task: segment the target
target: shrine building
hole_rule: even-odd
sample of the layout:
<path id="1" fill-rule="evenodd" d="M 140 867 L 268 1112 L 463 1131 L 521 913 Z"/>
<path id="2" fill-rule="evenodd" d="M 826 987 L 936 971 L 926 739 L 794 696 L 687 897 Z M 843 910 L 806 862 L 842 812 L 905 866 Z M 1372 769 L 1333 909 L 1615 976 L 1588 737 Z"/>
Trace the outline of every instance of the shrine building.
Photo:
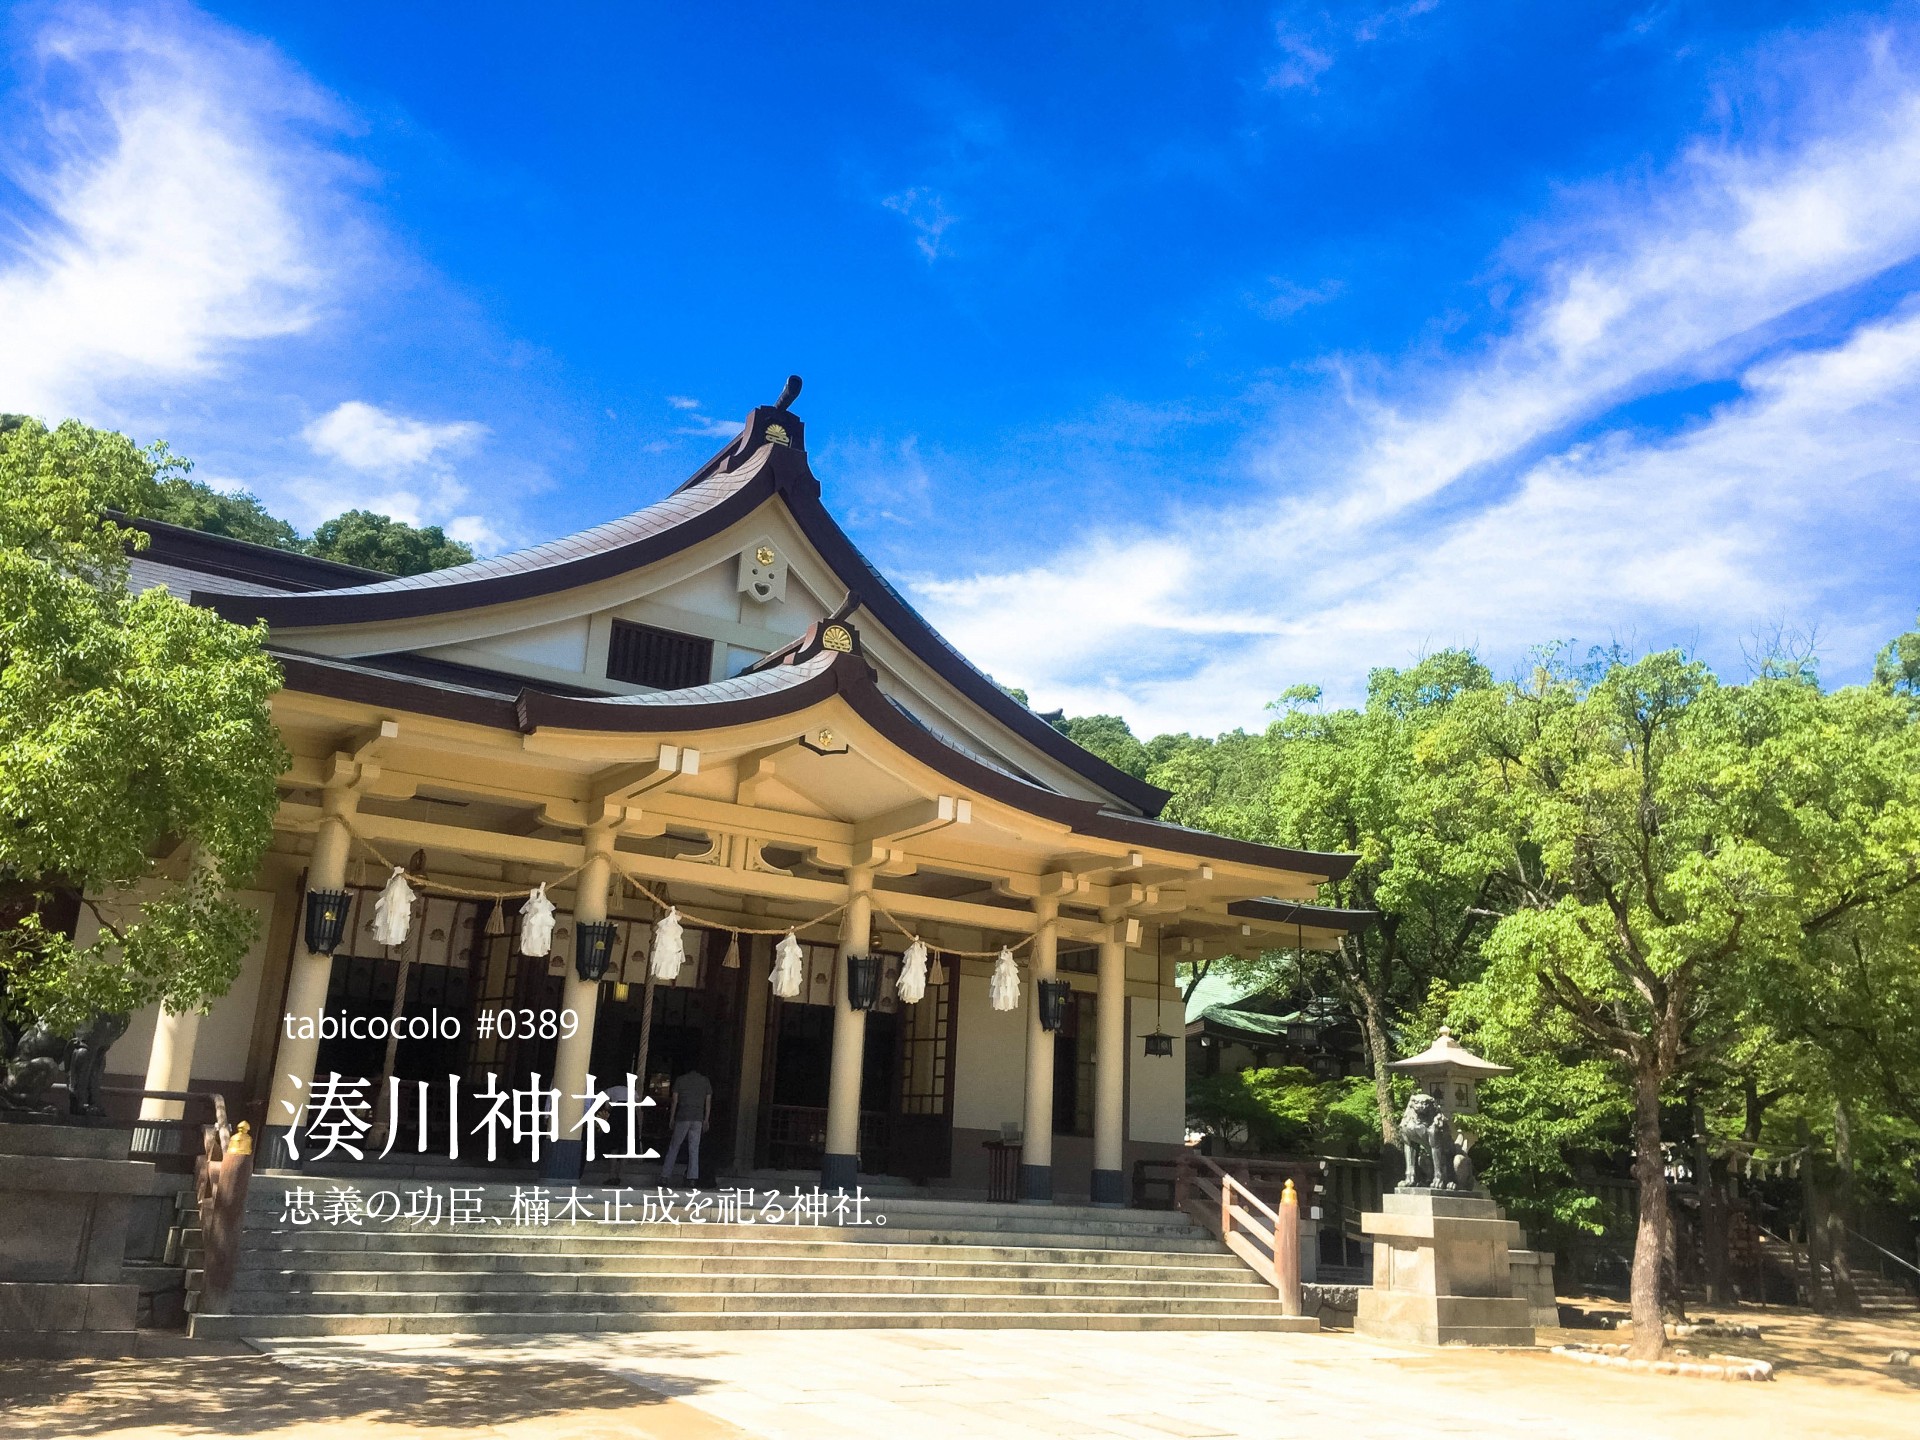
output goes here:
<path id="1" fill-rule="evenodd" d="M 1181 956 L 1332 947 L 1359 917 L 1312 903 L 1353 858 L 1247 843 L 1157 819 L 1167 795 L 1080 748 L 959 655 L 871 565 L 823 505 L 790 386 L 671 494 L 627 516 L 516 553 L 402 579 L 143 520 L 153 543 L 132 561 L 136 585 L 162 585 L 239 623 L 264 622 L 286 682 L 272 709 L 288 752 L 272 848 L 256 877 L 228 880 L 263 919 L 237 984 L 203 1016 L 139 1015 L 108 1057 L 109 1080 L 159 1090 L 219 1091 L 270 1138 L 262 1164 L 284 1163 L 284 1126 L 314 1077 L 339 1072 L 384 1095 L 387 1080 L 556 1085 L 569 1138 L 590 1073 L 602 1089 L 638 1069 L 650 1094 L 693 1065 L 715 1086 L 705 1168 L 732 1176 L 817 1176 L 830 1187 L 881 1177 L 978 1192 L 1017 1142 L 1019 1199 L 1128 1203 L 1135 1162 L 1172 1157 L 1185 1140 L 1185 1014 L 1174 971 Z M 457 1017 L 458 1036 L 390 1041 L 291 1034 L 284 1016 Z M 419 894 L 405 943 L 386 947 L 372 936 L 373 902 L 398 866 Z M 649 980 L 653 926 L 670 904 L 685 924 L 687 962 L 671 980 Z M 543 883 L 557 908 L 549 956 L 521 954 L 517 918 L 529 892 Z M 479 1016 L 572 1009 L 575 1034 L 480 1032 Z M 329 954 L 309 947 L 309 909 L 322 896 L 345 896 L 346 922 Z M 902 956 L 917 938 L 930 953 L 923 994 L 910 1004 L 897 991 Z M 783 997 L 770 982 L 777 946 L 790 930 L 805 961 Z M 547 1176 L 581 1176 L 579 1140 L 564 1138 L 539 1157 Z"/>

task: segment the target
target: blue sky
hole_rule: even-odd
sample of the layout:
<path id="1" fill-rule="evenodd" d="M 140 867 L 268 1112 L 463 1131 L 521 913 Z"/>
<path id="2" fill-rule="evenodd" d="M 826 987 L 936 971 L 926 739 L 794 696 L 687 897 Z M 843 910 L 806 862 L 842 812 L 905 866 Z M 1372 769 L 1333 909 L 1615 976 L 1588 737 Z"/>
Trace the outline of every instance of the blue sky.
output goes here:
<path id="1" fill-rule="evenodd" d="M 852 533 L 965 652 L 1049 709 L 1120 711 L 1144 731 L 1258 724 L 1265 701 L 1300 681 L 1352 699 L 1370 667 L 1465 643 L 1507 672 L 1538 643 L 1687 645 L 1729 672 L 1774 629 L 1814 634 L 1829 678 L 1853 680 L 1920 605 L 1920 6 L 1530 4 L 1414 0 L 1399 5 L 698 7 L 20 5 L 9 10 L 0 77 L 0 404 L 170 439 L 215 484 L 246 487 L 306 526 L 353 504 L 441 524 L 491 551 L 584 526 L 660 496 L 798 370 L 815 468 Z"/>

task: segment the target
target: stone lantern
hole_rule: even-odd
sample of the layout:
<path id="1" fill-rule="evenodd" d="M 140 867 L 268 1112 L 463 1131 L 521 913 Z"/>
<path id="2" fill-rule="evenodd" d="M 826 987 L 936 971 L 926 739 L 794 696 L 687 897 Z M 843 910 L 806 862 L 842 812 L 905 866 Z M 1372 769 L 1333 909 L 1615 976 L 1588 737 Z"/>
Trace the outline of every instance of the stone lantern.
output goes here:
<path id="1" fill-rule="evenodd" d="M 1490 1062 L 1472 1053 L 1456 1041 L 1448 1027 L 1442 1026 L 1432 1046 L 1418 1055 L 1390 1063 L 1388 1069 L 1413 1076 L 1417 1088 L 1437 1100 L 1449 1118 L 1477 1113 L 1477 1085 L 1482 1079 L 1513 1073 L 1512 1068 Z"/>

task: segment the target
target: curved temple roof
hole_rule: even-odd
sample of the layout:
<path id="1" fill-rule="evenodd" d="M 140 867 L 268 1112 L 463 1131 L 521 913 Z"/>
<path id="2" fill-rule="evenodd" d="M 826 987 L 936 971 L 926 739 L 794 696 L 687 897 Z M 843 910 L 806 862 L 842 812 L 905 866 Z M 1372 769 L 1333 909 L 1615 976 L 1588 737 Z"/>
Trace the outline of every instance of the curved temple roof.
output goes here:
<path id="1" fill-rule="evenodd" d="M 257 593 L 258 589 L 194 588 L 192 600 L 244 624 L 264 619 L 275 632 L 408 619 L 530 599 L 596 583 L 659 561 L 734 525 L 777 495 L 814 549 L 882 627 L 977 707 L 1028 744 L 1143 816 L 1157 816 L 1169 795 L 1086 751 L 1010 696 L 956 651 L 868 561 L 820 502 L 820 486 L 801 447 L 804 424 L 788 411 L 766 406 L 755 408 L 742 432 L 673 494 L 626 517 L 528 549 L 426 574 L 295 593 Z"/>
<path id="2" fill-rule="evenodd" d="M 922 725 L 881 691 L 874 671 L 859 655 L 827 648 L 822 642 L 823 621 L 784 663 L 708 685 L 642 695 L 600 696 L 566 695 L 527 686 L 512 697 L 500 690 L 372 668 L 364 663 L 277 650 L 289 684 L 303 691 L 531 733 L 544 729 L 613 733 L 681 733 L 794 715 L 836 695 L 890 744 L 967 789 L 1030 813 L 1066 824 L 1073 833 L 1126 844 L 1171 849 L 1202 857 L 1337 879 L 1349 871 L 1356 857 L 1255 844 L 1142 817 L 1059 793 L 972 758 Z"/>

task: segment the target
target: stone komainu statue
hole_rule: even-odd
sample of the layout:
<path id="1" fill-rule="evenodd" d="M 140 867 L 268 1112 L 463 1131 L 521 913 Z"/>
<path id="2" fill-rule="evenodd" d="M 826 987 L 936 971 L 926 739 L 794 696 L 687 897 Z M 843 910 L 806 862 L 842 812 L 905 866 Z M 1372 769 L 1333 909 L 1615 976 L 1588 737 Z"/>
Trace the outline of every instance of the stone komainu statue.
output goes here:
<path id="1" fill-rule="evenodd" d="M 70 1114 L 98 1116 L 105 1112 L 98 1092 L 108 1050 L 126 1031 L 130 1018 L 123 1014 L 96 1013 L 70 1035 L 62 1035 L 41 1021 L 17 1029 L 0 1019 L 0 1110 L 32 1111 L 52 1108 L 45 1094 L 57 1081 L 66 1080 Z"/>
<path id="2" fill-rule="evenodd" d="M 1410 1099 L 1400 1124 L 1401 1140 L 1405 1161 L 1405 1177 L 1400 1188 L 1429 1188 L 1468 1191 L 1476 1189 L 1476 1181 L 1470 1159 L 1456 1142 L 1449 1118 L 1436 1098 L 1422 1091 L 1416 1091 Z"/>

